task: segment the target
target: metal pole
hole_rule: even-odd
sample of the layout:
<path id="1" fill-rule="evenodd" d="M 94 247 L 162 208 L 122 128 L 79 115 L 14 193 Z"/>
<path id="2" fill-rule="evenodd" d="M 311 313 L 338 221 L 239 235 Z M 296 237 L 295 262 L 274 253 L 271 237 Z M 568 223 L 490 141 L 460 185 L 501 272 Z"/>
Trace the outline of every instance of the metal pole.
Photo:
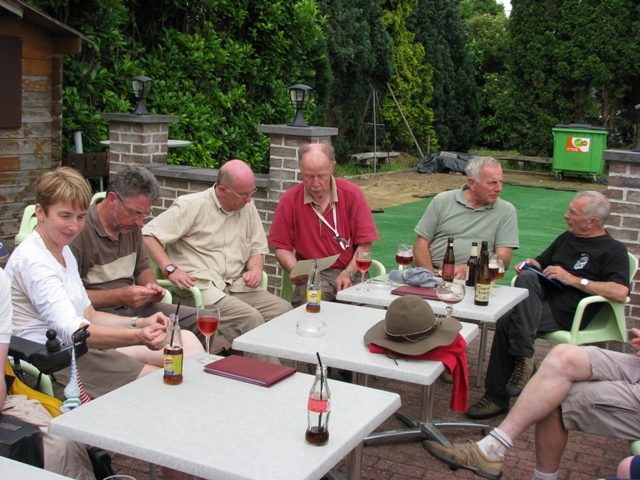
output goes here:
<path id="1" fill-rule="evenodd" d="M 388 81 L 386 84 L 390 92 L 395 103 L 398 108 L 405 123 L 414 142 L 417 148 L 421 158 L 425 156 L 424 155 L 417 141 L 407 120 L 400 105 L 397 100 L 393 91 Z"/>

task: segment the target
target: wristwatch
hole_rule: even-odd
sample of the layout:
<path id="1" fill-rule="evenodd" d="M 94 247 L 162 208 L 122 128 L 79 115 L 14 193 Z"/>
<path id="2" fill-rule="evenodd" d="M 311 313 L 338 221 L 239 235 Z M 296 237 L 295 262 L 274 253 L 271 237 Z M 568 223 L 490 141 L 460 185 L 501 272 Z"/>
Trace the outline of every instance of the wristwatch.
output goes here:
<path id="1" fill-rule="evenodd" d="M 580 282 L 580 289 L 583 291 L 585 291 L 588 284 L 589 284 L 589 281 L 590 280 L 582 278 Z"/>
<path id="2" fill-rule="evenodd" d="M 132 317 L 131 318 L 131 324 L 132 328 L 136 328 L 137 326 L 137 322 L 139 317 L 138 316 L 134 316 Z"/>
<path id="3" fill-rule="evenodd" d="M 350 278 L 350 279 L 353 283 L 355 279 L 355 272 L 354 272 L 348 267 L 347 266 L 344 270 L 349 274 Z"/>
<path id="4" fill-rule="evenodd" d="M 164 273 L 165 278 L 167 278 L 168 280 L 169 275 L 174 272 L 178 268 L 177 265 L 173 264 L 167 264 L 169 265 L 165 266 Z"/>

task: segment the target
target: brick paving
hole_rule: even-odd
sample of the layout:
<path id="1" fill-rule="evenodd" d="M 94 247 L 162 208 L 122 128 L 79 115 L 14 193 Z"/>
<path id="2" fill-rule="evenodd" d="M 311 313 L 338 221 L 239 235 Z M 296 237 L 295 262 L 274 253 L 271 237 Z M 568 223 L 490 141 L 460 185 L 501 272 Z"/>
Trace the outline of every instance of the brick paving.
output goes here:
<path id="1" fill-rule="evenodd" d="M 386 443 L 364 447 L 362 475 L 363 479 L 382 480 L 395 480 L 462 479 L 481 478 L 465 470 L 451 471 L 449 467 L 434 459 L 424 450 L 420 442 Z M 630 453 L 627 441 L 586 435 L 571 431 L 560 468 L 559 479 L 580 480 L 603 478 L 614 475 L 618 462 Z M 502 478 L 506 480 L 530 479 L 535 463 L 534 442 L 534 429 L 530 428 L 515 443 L 508 455 Z M 368 386 L 399 393 L 402 399 L 402 410 L 412 415 L 419 416 L 421 405 L 421 389 L 418 385 L 378 378 L 370 378 Z M 121 455 L 115 455 L 113 461 L 115 472 L 131 475 L 138 480 L 149 480 L 149 469 L 146 463 Z M 435 417 L 439 419 L 466 419 L 463 414 L 451 411 L 449 407 L 451 387 L 438 380 L 436 390 Z M 468 346 L 469 379 L 470 385 L 470 405 L 481 397 L 483 390 L 475 387 L 479 337 Z M 480 430 L 442 429 L 452 442 L 481 439 Z M 538 340 L 536 344 L 536 365 L 540 363 L 553 344 L 544 340 Z M 403 428 L 404 424 L 392 416 L 380 426 L 380 430 Z M 485 422 L 497 427 L 503 416 Z M 338 470 L 344 473 L 344 461 L 338 465 Z M 306 374 L 306 364 L 298 368 Z M 188 476 L 188 480 L 197 480 L 198 477 Z M 161 470 L 158 469 L 157 477 L 162 478 Z M 490 330 L 489 346 L 493 334 Z"/>

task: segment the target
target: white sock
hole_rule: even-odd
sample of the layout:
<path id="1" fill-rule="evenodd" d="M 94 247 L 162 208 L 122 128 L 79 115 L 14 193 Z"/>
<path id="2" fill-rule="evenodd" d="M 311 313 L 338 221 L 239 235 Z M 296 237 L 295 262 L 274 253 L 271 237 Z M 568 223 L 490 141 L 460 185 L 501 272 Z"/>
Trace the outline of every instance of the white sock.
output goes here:
<path id="1" fill-rule="evenodd" d="M 514 445 L 510 437 L 496 427 L 485 437 L 477 443 L 480 449 L 487 458 L 493 460 L 504 458 L 508 449 Z"/>
<path id="2" fill-rule="evenodd" d="M 532 480 L 557 480 L 558 475 L 558 471 L 557 471 L 553 473 L 544 473 L 540 472 L 536 469 L 534 469 Z"/>

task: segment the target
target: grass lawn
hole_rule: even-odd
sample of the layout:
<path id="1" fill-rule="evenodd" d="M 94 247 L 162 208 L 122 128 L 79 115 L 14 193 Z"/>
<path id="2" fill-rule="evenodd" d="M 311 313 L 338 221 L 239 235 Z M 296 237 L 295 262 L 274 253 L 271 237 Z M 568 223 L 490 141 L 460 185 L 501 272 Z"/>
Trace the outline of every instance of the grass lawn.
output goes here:
<path id="1" fill-rule="evenodd" d="M 553 240 L 566 229 L 566 223 L 563 217 L 576 192 L 552 190 L 541 188 L 505 185 L 501 197 L 514 205 L 517 211 L 519 228 L 520 248 L 514 252 L 512 263 L 503 280 L 497 283 L 508 285 L 515 273 L 512 266 L 528 257 L 533 258 L 546 249 Z M 388 271 L 398 268 L 394 261 L 398 243 L 413 243 L 416 235 L 413 229 L 423 214 L 431 199 L 426 199 L 394 207 L 386 208 L 384 212 L 373 214 L 380 238 L 373 246 L 374 258 L 384 264 Z M 458 263 L 467 262 L 465 259 L 456 259 Z"/>

